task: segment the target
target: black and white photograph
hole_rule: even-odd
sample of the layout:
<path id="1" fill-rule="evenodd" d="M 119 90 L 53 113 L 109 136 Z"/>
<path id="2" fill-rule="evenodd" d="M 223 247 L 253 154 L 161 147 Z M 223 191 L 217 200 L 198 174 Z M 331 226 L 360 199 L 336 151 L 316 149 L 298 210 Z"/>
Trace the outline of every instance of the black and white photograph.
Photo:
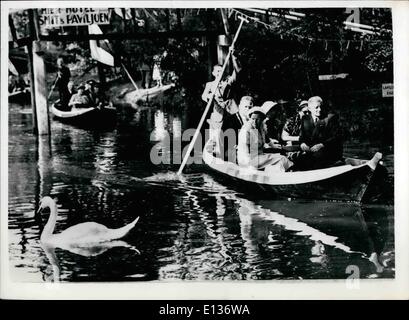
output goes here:
<path id="1" fill-rule="evenodd" d="M 65 297 L 65 285 L 81 285 L 78 294 L 93 298 L 115 283 L 102 297 L 123 293 L 120 286 L 131 285 L 147 292 L 127 290 L 128 298 L 157 297 L 173 299 L 180 292 L 183 296 L 225 298 L 277 297 L 283 285 L 283 295 L 297 295 L 304 285 L 338 286 L 342 298 L 382 297 L 382 287 L 397 286 L 396 297 L 408 297 L 406 243 L 399 236 L 407 226 L 407 186 L 398 183 L 407 181 L 407 135 L 408 101 L 399 96 L 407 86 L 399 75 L 408 71 L 408 61 L 396 61 L 401 46 L 396 37 L 396 15 L 400 20 L 408 8 L 408 2 L 332 2 L 316 5 L 314 1 L 262 2 L 122 2 L 2 1 L 1 99 L 2 196 L 1 200 L 2 266 L 2 296 L 37 298 L 26 290 L 7 288 L 33 286 L 42 296 Z M 398 260 L 404 265 L 399 274 Z"/>

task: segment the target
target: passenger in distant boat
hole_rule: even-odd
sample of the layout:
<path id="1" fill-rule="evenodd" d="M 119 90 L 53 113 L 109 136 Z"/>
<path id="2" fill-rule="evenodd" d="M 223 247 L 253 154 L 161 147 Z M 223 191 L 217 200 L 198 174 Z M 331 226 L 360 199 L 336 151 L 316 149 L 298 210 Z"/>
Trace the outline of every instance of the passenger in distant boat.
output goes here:
<path id="1" fill-rule="evenodd" d="M 13 92 L 16 86 L 16 80 L 14 75 L 9 75 L 8 80 L 8 92 L 11 93 Z"/>
<path id="2" fill-rule="evenodd" d="M 106 98 L 105 93 L 101 90 L 100 85 L 99 83 L 95 83 L 94 86 L 94 91 L 96 99 L 96 106 L 99 110 L 100 109 L 109 104 L 109 100 Z"/>
<path id="3" fill-rule="evenodd" d="M 27 84 L 24 79 L 22 75 L 18 76 L 10 75 L 8 79 L 8 90 L 10 93 L 15 92 L 23 91 L 27 86 Z"/>
<path id="4" fill-rule="evenodd" d="M 88 97 L 85 93 L 85 87 L 84 85 L 80 85 L 78 88 L 78 92 L 71 97 L 69 104 L 70 107 L 79 108 L 87 108 L 91 106 L 90 101 Z"/>
<path id="5" fill-rule="evenodd" d="M 264 153 L 264 148 L 272 145 L 265 142 L 265 137 L 263 125 L 263 120 L 265 119 L 265 115 L 261 107 L 254 107 L 248 112 L 249 119 L 242 127 L 239 133 L 239 138 L 237 158 L 239 166 L 250 167 L 260 170 L 264 170 L 267 172 L 284 172 L 294 164 L 284 156 L 277 153 Z"/>
<path id="6" fill-rule="evenodd" d="M 143 54 L 141 60 L 140 58 L 139 67 L 141 74 L 141 79 L 142 77 L 141 83 L 141 87 L 144 88 L 148 88 L 150 84 L 150 79 L 151 69 L 147 63 L 146 61 L 147 59 L 145 54 Z"/>
<path id="7" fill-rule="evenodd" d="M 282 131 L 281 138 L 287 145 L 299 145 L 299 137 L 301 129 L 301 120 L 303 116 L 309 114 L 308 107 L 308 101 L 304 100 L 299 103 L 296 115 L 288 119 L 284 126 Z"/>
<path id="8" fill-rule="evenodd" d="M 23 76 L 21 75 L 19 75 L 17 79 L 16 85 L 14 89 L 14 91 L 22 91 L 26 89 L 27 85 L 26 81 L 25 81 Z"/>
<path id="9" fill-rule="evenodd" d="M 65 66 L 64 61 L 62 57 L 57 58 L 57 78 L 55 84 L 58 89 L 59 93 L 60 101 L 61 105 L 64 106 L 68 105 L 68 104 L 70 100 L 70 93 L 68 92 L 68 88 L 67 86 L 71 76 L 70 70 Z"/>
<path id="10" fill-rule="evenodd" d="M 67 87 L 69 94 L 69 100 L 67 101 L 70 101 L 73 95 L 77 93 L 77 91 L 75 88 L 74 83 L 73 81 L 69 81 L 67 85 Z M 66 105 L 63 105 L 60 103 L 58 108 L 63 111 L 70 111 L 72 107 L 68 102 Z"/>
<path id="11" fill-rule="evenodd" d="M 91 105 L 94 106 L 98 105 L 97 104 L 97 96 L 95 92 L 95 81 L 91 79 L 92 80 L 88 80 L 84 85 L 85 87 L 84 94 L 87 95 Z"/>
<path id="12" fill-rule="evenodd" d="M 159 55 L 155 55 L 153 58 L 154 63 L 153 68 L 152 76 L 152 80 L 156 82 L 155 86 L 162 86 L 162 82 L 161 69 L 160 67 L 161 63 L 161 56 Z"/>
<path id="13" fill-rule="evenodd" d="M 301 150 L 297 155 L 292 157 L 294 165 L 290 170 L 307 170 L 327 167 L 342 159 L 343 151 L 343 137 L 338 115 L 330 111 L 327 117 L 321 121 L 321 107 L 323 102 L 320 97 L 316 96 L 308 99 L 308 107 L 310 114 L 306 115 L 302 118 L 299 142 Z"/>
<path id="14" fill-rule="evenodd" d="M 72 96 L 76 93 L 77 93 L 76 89 L 75 88 L 74 83 L 73 81 L 69 81 L 67 85 L 67 87 L 69 94 L 70 100 Z"/>
<path id="15" fill-rule="evenodd" d="M 214 152 L 216 156 L 225 157 L 222 153 L 222 147 L 223 143 L 221 135 L 222 131 L 233 127 L 232 123 L 233 121 L 232 116 L 238 121 L 239 115 L 239 109 L 233 97 L 234 86 L 237 80 L 238 73 L 242 70 L 232 49 L 231 55 L 233 67 L 233 71 L 231 75 L 220 81 L 216 89 L 213 104 L 213 110 L 209 120 L 208 118 L 209 128 L 209 135 L 214 143 Z M 222 66 L 218 65 L 215 65 L 212 73 L 215 78 L 215 80 L 206 83 L 206 85 L 201 97 L 203 101 L 208 102 L 212 95 L 216 81 L 221 76 Z"/>

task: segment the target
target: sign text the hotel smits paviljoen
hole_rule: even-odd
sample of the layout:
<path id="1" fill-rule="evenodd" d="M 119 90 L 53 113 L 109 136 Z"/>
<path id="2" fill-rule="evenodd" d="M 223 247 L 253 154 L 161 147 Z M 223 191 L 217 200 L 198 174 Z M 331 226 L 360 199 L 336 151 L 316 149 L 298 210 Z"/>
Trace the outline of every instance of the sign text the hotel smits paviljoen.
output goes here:
<path id="1" fill-rule="evenodd" d="M 94 24 L 109 24 L 109 8 L 44 8 L 39 10 L 39 21 L 40 25 L 46 27 L 77 26 L 87 25 Z"/>

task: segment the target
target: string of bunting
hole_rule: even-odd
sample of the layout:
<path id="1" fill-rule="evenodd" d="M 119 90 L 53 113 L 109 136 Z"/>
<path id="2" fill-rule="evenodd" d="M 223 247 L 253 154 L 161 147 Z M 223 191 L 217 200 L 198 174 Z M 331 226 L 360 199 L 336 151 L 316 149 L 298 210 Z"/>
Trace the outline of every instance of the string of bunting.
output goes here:
<path id="1" fill-rule="evenodd" d="M 287 31 L 287 32 L 280 33 L 280 38 L 283 39 L 283 35 L 290 37 L 297 37 L 298 39 L 302 39 L 309 40 L 309 43 L 314 42 L 325 42 L 327 47 L 328 42 L 347 42 L 347 48 L 349 48 L 350 43 L 353 42 L 361 43 L 361 49 L 364 42 L 392 42 L 392 40 L 372 39 L 341 39 L 335 40 L 337 39 L 316 38 L 297 34 L 291 31 L 291 32 Z M 228 15 L 230 18 L 234 14 L 235 21 L 239 17 L 243 17 L 260 25 L 270 31 L 276 31 L 274 26 L 265 22 L 260 20 L 261 19 L 244 13 L 238 10 L 233 8 L 229 8 Z"/>

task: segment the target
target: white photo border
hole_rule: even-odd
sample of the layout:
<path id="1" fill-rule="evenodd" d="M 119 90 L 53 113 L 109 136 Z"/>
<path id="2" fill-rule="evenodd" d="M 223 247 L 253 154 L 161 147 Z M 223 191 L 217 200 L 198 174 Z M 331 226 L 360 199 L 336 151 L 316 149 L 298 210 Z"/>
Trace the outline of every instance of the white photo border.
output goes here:
<path id="1" fill-rule="evenodd" d="M 247 281 L 243 282 L 219 281 L 195 282 L 183 281 L 165 282 L 159 281 L 108 283 L 17 283 L 12 281 L 9 275 L 8 210 L 8 100 L 6 92 L 8 55 L 8 14 L 10 8 L 27 8 L 66 7 L 66 1 L 1 1 L 1 8 L 1 127 L 1 200 L 1 240 L 0 297 L 6 299 L 76 299 L 121 300 L 125 299 L 148 300 L 179 300 L 206 299 L 219 300 L 242 299 L 248 300 L 257 299 L 263 300 L 300 299 L 409 299 L 409 238 L 408 234 L 409 220 L 409 198 L 408 185 L 409 154 L 408 150 L 409 126 L 409 35 L 409 1 L 251 1 L 251 7 L 350 7 L 354 8 L 369 7 L 392 7 L 393 27 L 394 88 L 394 135 L 395 201 L 394 205 L 395 219 L 395 234 L 396 268 L 395 279 L 361 279 L 359 289 L 348 288 L 345 280 L 311 280 Z M 250 1 L 116 1 L 114 7 L 147 7 L 151 8 L 184 7 L 248 7 Z M 74 1 L 76 7 L 113 7 L 112 1 Z"/>

